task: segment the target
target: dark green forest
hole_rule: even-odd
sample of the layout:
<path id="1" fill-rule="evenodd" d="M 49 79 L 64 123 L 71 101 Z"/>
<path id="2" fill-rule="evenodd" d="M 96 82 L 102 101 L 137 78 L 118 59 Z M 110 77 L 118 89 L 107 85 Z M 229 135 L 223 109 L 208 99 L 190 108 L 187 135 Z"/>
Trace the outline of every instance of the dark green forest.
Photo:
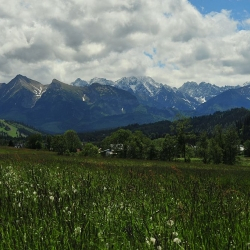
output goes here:
<path id="1" fill-rule="evenodd" d="M 152 160 L 175 161 L 182 160 L 189 163 L 192 159 L 199 159 L 207 164 L 211 163 L 218 164 L 222 163 L 231 165 L 236 163 L 239 155 L 250 156 L 250 114 L 249 110 L 239 108 L 224 112 L 217 112 L 212 115 L 189 118 L 179 114 L 174 121 L 163 121 L 155 123 L 142 125 L 135 124 L 125 127 L 119 128 L 112 130 L 100 131 L 89 133 L 83 133 L 77 134 L 74 130 L 69 130 L 60 135 L 43 135 L 38 133 L 30 135 L 26 141 L 26 147 L 34 149 L 43 149 L 54 151 L 61 155 L 70 155 L 77 152 L 83 156 L 116 157 L 123 158 Z"/>

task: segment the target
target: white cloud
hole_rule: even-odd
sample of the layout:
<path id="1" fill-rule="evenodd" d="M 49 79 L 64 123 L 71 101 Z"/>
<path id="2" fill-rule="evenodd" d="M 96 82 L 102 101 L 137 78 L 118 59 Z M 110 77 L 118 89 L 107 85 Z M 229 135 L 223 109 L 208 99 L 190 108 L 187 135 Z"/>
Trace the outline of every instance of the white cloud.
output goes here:
<path id="1" fill-rule="evenodd" d="M 242 22 L 246 30 L 237 30 L 239 23 L 231 18 L 230 11 L 225 11 L 210 13 L 204 16 L 186 0 L 126 0 L 93 0 L 89 1 L 71 0 L 67 1 L 59 0 L 52 1 L 46 0 L 41 1 L 23 0 L 18 2 L 14 0 L 5 1 L 0 0 L 0 28 L 1 32 L 0 47 L 0 82 L 8 82 L 19 73 L 46 84 L 50 83 L 53 78 L 69 83 L 79 77 L 85 80 L 89 80 L 94 77 L 104 77 L 112 80 L 116 80 L 124 76 L 148 75 L 160 82 L 173 86 L 179 86 L 186 81 L 205 81 L 220 85 L 232 85 L 241 84 L 250 80 L 249 68 L 250 62 L 250 41 L 249 18 Z"/>

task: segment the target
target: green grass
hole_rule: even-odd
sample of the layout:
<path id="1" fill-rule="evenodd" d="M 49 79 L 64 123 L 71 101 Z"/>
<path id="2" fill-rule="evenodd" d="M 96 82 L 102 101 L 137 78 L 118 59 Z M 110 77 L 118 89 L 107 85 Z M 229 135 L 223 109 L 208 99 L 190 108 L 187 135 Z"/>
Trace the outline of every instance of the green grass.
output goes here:
<path id="1" fill-rule="evenodd" d="M 246 166 L 204 165 L 200 162 L 188 163 L 179 162 L 169 163 L 165 162 L 100 158 L 93 159 L 76 156 L 66 157 L 59 157 L 53 153 L 43 151 L 21 150 L 4 148 L 0 148 L 0 249 L 195 249 L 247 249 L 250 242 L 250 168 Z"/>
<path id="2" fill-rule="evenodd" d="M 17 128 L 14 126 L 8 123 L 3 120 L 0 120 L 2 126 L 0 126 L 0 132 L 4 132 L 7 133 L 8 136 L 12 137 L 16 137 L 20 134 L 17 132 Z M 8 127 L 7 131 L 6 128 L 6 127 Z"/>
<path id="3" fill-rule="evenodd" d="M 3 132 L 7 134 L 7 136 L 9 136 L 13 138 L 19 137 L 21 136 L 25 137 L 30 134 L 35 133 L 39 133 L 36 130 L 26 126 L 20 123 L 16 122 L 7 121 L 2 119 L 0 119 L 0 133 Z M 19 130 L 22 130 L 22 133 L 19 132 Z"/>

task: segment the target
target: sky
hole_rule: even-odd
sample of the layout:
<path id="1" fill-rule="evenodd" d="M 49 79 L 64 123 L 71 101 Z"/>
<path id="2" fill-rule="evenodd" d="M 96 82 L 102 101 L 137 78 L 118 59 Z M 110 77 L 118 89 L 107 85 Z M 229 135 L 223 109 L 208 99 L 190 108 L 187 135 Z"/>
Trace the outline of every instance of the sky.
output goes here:
<path id="1" fill-rule="evenodd" d="M 17 75 L 21 74 L 45 84 L 50 84 L 54 78 L 65 83 L 70 83 L 79 78 L 88 81 L 95 77 L 100 77 L 115 81 L 123 77 L 136 76 L 150 76 L 156 81 L 174 87 L 179 87 L 187 81 L 206 82 L 220 86 L 242 84 L 250 81 L 250 0 L 106 0 L 45 0 L 41 1 L 27 0 L 0 0 L 0 82 L 7 83 Z"/>

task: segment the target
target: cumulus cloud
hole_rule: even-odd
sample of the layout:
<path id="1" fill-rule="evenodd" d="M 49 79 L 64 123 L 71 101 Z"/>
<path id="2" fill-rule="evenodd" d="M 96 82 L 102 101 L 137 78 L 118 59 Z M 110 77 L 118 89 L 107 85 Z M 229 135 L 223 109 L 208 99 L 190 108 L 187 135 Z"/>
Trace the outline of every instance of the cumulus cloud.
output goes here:
<path id="1" fill-rule="evenodd" d="M 172 86 L 179 86 L 188 81 L 205 81 L 220 85 L 232 85 L 241 84 L 249 80 L 250 50 L 250 19 L 243 20 L 240 24 L 243 28 L 239 30 L 239 21 L 232 19 L 230 11 L 213 12 L 203 15 L 186 0 L 126 0 L 93 0 L 89 1 L 71 0 L 67 1 L 59 0 L 50 1 L 46 0 L 41 1 L 23 0 L 19 1 L 11 0 L 7 1 L 0 0 L 1 7 L 0 12 L 0 82 L 8 82 L 19 73 L 46 84 L 50 83 L 53 78 L 69 83 L 79 77 L 86 80 L 96 77 L 104 77 L 111 80 L 116 80 L 125 76 L 136 76 L 147 75 L 162 83 Z"/>

